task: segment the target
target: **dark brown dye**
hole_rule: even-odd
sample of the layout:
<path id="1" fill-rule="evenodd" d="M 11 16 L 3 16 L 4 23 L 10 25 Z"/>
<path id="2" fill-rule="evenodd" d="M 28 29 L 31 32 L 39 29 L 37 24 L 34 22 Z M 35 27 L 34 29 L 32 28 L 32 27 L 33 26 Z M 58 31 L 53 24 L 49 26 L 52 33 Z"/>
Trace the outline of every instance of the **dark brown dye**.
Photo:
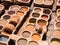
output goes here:
<path id="1" fill-rule="evenodd" d="M 39 24 L 37 25 L 44 26 L 45 26 L 47 22 L 47 21 L 40 19 L 40 21 L 39 19 L 37 23 Z"/>
<path id="2" fill-rule="evenodd" d="M 5 30 L 3 31 L 9 34 L 12 34 L 12 29 L 6 28 L 2 29 Z"/>
<path id="3" fill-rule="evenodd" d="M 60 10 L 57 11 L 60 12 Z"/>
<path id="4" fill-rule="evenodd" d="M 41 28 L 35 30 L 40 34 L 42 34 L 43 29 Z"/>
<path id="5" fill-rule="evenodd" d="M 13 21 L 8 22 L 16 27 L 17 23 Z"/>
<path id="6" fill-rule="evenodd" d="M 15 11 L 8 11 L 8 14 L 11 15 L 15 14 Z"/>
<path id="7" fill-rule="evenodd" d="M 30 0 L 23 0 L 21 1 L 27 2 Z"/>
<path id="8" fill-rule="evenodd" d="M 14 16 L 10 18 L 10 22 L 9 23 L 15 26 L 16 26 L 20 19 L 20 17 L 18 16 Z"/>
<path id="9" fill-rule="evenodd" d="M 8 43 L 10 45 L 15 45 L 15 41 L 11 39 L 10 39 Z"/>
<path id="10" fill-rule="evenodd" d="M 41 15 L 38 13 L 33 13 L 32 16 L 35 17 L 39 17 Z"/>
<path id="11" fill-rule="evenodd" d="M 2 29 L 4 27 L 0 25 L 0 29 Z"/>
<path id="12" fill-rule="evenodd" d="M 7 42 L 8 41 L 8 37 L 6 36 L 0 35 L 0 41 Z"/>
<path id="13" fill-rule="evenodd" d="M 56 27 L 60 28 L 60 22 L 57 22 L 56 25 Z"/>
<path id="14" fill-rule="evenodd" d="M 14 25 L 10 24 L 8 24 L 3 28 L 3 32 L 8 33 L 6 34 L 11 34 L 15 28 Z"/>
<path id="15" fill-rule="evenodd" d="M 60 10 L 58 10 L 59 15 L 60 14 Z"/>
<path id="16" fill-rule="evenodd" d="M 43 13 L 48 14 L 50 14 L 52 12 L 48 9 L 43 9 Z"/>
<path id="17" fill-rule="evenodd" d="M 57 19 L 58 20 L 60 21 L 60 16 L 58 16 Z"/>
<path id="18" fill-rule="evenodd" d="M 35 18 L 31 18 L 29 21 L 29 23 L 36 23 L 36 19 Z"/>
<path id="19" fill-rule="evenodd" d="M 5 20 L 10 19 L 10 16 L 9 15 L 5 15 L 4 17 L 3 15 L 3 19 L 7 19 Z"/>

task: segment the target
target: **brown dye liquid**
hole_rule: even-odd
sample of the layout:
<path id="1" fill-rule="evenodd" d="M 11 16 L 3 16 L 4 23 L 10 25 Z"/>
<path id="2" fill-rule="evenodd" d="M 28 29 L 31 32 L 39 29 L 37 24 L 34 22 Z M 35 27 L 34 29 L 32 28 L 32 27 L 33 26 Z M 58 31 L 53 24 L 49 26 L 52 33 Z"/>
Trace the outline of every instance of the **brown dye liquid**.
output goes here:
<path id="1" fill-rule="evenodd" d="M 37 41 L 39 41 L 41 38 L 42 37 L 38 34 L 33 34 L 32 36 L 32 40 Z"/>
<path id="2" fill-rule="evenodd" d="M 15 27 L 11 24 L 7 24 L 3 30 L 5 30 L 3 31 L 9 34 L 11 34 Z"/>
<path id="3" fill-rule="evenodd" d="M 48 23 L 44 20 L 38 20 L 37 24 L 38 22 L 38 25 L 43 26 L 44 26 Z"/>
<path id="4" fill-rule="evenodd" d="M 17 23 L 13 21 L 8 22 L 16 27 L 17 25 Z"/>
<path id="5" fill-rule="evenodd" d="M 28 7 L 21 7 L 21 9 L 20 10 L 24 12 L 27 12 L 28 11 Z"/>
<path id="6" fill-rule="evenodd" d="M 33 13 L 32 16 L 35 17 L 39 17 L 41 15 L 38 13 Z"/>
<path id="7" fill-rule="evenodd" d="M 11 18 L 10 17 L 9 15 L 5 15 L 4 17 L 3 15 L 3 19 L 7 20 Z"/>
<path id="8" fill-rule="evenodd" d="M 8 22 L 4 20 L 0 20 L 0 24 L 5 26 Z"/>
<path id="9" fill-rule="evenodd" d="M 35 8 L 34 11 L 36 12 L 40 12 L 43 11 L 39 8 Z"/>
<path id="10" fill-rule="evenodd" d="M 14 16 L 10 18 L 10 22 L 9 23 L 14 25 L 15 27 L 17 24 L 18 22 L 19 24 L 20 18 L 19 16 Z"/>
<path id="11" fill-rule="evenodd" d="M 43 0 L 35 0 L 35 3 L 38 4 L 43 4 Z"/>
<path id="12" fill-rule="evenodd" d="M 43 13 L 48 14 L 50 14 L 52 12 L 48 9 L 43 9 Z"/>
<path id="13" fill-rule="evenodd" d="M 29 31 L 35 30 L 35 29 L 34 25 L 29 24 L 30 25 L 28 25 L 24 28 L 27 30 L 31 30 Z"/>
<path id="14" fill-rule="evenodd" d="M 57 13 L 58 13 L 59 16 L 60 14 L 60 10 L 59 9 Z"/>
<path id="15" fill-rule="evenodd" d="M 29 21 L 29 23 L 36 23 L 36 19 L 35 18 L 31 18 Z"/>
<path id="16" fill-rule="evenodd" d="M 11 21 L 18 23 L 20 19 L 20 17 L 18 16 L 13 16 L 10 18 L 10 22 Z"/>
<path id="17" fill-rule="evenodd" d="M 0 25 L 0 29 L 2 29 L 4 27 Z"/>
<path id="18" fill-rule="evenodd" d="M 17 16 L 22 17 L 24 14 L 24 12 L 20 11 L 19 10 L 16 14 Z"/>

